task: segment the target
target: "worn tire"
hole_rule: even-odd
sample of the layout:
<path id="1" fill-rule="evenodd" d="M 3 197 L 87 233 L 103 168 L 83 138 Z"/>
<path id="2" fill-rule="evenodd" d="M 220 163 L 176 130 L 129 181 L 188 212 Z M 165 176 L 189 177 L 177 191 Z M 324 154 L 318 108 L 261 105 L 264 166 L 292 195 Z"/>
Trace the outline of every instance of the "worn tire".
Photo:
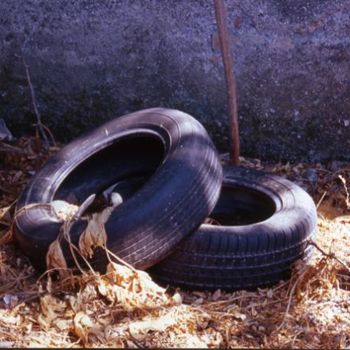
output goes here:
<path id="1" fill-rule="evenodd" d="M 316 231 L 316 210 L 313 200 L 303 189 L 289 181 L 280 177 L 248 169 L 228 165 L 224 167 L 224 177 L 221 195 L 211 217 L 226 222 L 226 226 L 204 224 L 194 233 L 183 240 L 172 254 L 149 270 L 150 274 L 159 282 L 166 285 L 178 286 L 187 289 L 201 289 L 214 290 L 219 288 L 224 290 L 247 289 L 270 285 L 289 276 L 291 264 L 303 256 L 310 257 L 311 251 L 310 246 L 306 248 L 307 242 Z"/>
<path id="2" fill-rule="evenodd" d="M 197 228 L 214 207 L 219 195 L 222 179 L 222 167 L 216 149 L 202 125 L 192 117 L 180 111 L 160 108 L 153 108 L 134 113 L 112 120 L 70 143 L 48 161 L 27 186 L 17 202 L 14 224 L 14 236 L 21 248 L 36 268 L 43 270 L 46 266 L 45 259 L 48 248 L 52 241 L 56 239 L 63 222 L 56 215 L 50 203 L 57 199 L 69 200 L 72 193 L 80 204 L 91 194 L 101 192 L 115 182 L 148 172 L 152 174 L 144 185 L 131 197 L 113 211 L 105 226 L 108 238 L 107 245 L 112 252 L 137 268 L 145 269 L 160 261 L 171 252 L 180 240 Z M 76 244 L 87 223 L 83 216 L 75 222 L 71 231 L 71 241 Z M 96 268 L 103 270 L 106 264 L 106 255 L 100 251 L 94 255 L 92 262 Z M 68 248 L 63 246 L 68 265 L 74 265 Z"/>

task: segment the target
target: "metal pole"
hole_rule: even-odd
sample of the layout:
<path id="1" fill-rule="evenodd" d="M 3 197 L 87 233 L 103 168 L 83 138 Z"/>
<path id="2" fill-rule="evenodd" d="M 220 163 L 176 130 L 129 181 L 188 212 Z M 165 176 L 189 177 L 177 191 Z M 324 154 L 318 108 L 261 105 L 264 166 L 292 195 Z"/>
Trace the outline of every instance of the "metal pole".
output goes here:
<path id="1" fill-rule="evenodd" d="M 233 67 L 233 60 L 231 54 L 230 42 L 228 33 L 226 12 L 225 9 L 224 0 L 214 0 L 215 12 L 220 46 L 224 67 L 225 76 L 227 91 L 230 134 L 230 162 L 235 165 L 239 165 L 240 146 L 239 131 L 237 107 L 236 85 Z"/>

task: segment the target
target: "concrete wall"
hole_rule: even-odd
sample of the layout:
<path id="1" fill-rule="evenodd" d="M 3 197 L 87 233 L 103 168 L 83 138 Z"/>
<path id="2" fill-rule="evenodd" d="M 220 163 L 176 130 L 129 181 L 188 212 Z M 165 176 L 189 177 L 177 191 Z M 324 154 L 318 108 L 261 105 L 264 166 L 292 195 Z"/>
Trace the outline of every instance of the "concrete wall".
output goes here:
<path id="1" fill-rule="evenodd" d="M 0 0 L 0 115 L 14 133 L 26 132 L 35 121 L 23 64 L 22 55 L 30 67 L 30 71 L 44 123 L 49 126 L 57 137 L 65 141 L 115 116 L 146 107 L 163 106 L 179 108 L 198 118 L 207 128 L 222 151 L 227 150 L 228 140 L 225 86 L 212 0 Z M 242 154 L 265 158 L 317 161 L 331 159 L 350 159 L 350 0 L 226 0 L 233 47 L 239 102 Z"/>

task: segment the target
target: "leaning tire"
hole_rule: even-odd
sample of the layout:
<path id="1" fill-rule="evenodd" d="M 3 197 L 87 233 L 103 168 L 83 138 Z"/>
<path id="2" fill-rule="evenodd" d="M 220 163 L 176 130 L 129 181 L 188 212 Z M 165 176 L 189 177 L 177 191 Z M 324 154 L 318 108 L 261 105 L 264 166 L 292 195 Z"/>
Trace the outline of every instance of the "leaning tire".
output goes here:
<path id="1" fill-rule="evenodd" d="M 161 283 L 191 289 L 205 289 L 212 290 L 220 288 L 225 290 L 246 289 L 270 285 L 282 279 L 288 277 L 292 263 L 304 256 L 310 256 L 310 246 L 306 248 L 307 242 L 316 231 L 316 211 L 314 203 L 310 196 L 301 188 L 289 181 L 280 177 L 248 169 L 239 168 L 225 165 L 222 191 L 218 202 L 210 217 L 215 221 L 221 222 L 223 225 L 204 224 L 194 233 L 183 240 L 172 254 L 149 270 L 152 276 Z"/>
<path id="2" fill-rule="evenodd" d="M 70 202 L 73 194 L 78 203 L 82 203 L 90 194 L 100 193 L 106 188 L 116 182 L 145 173 L 151 174 L 142 188 L 124 203 L 115 209 L 106 223 L 107 247 L 116 255 L 138 268 L 143 269 L 151 266 L 162 259 L 172 251 L 179 241 L 194 230 L 212 210 L 218 198 L 222 180 L 222 167 L 215 148 L 202 125 L 192 117 L 180 111 L 160 108 L 154 108 L 127 115 L 111 121 L 69 144 L 47 162 L 28 185 L 18 201 L 14 223 L 14 235 L 23 251 L 28 255 L 35 267 L 42 269 L 46 268 L 45 258 L 49 246 L 57 237 L 63 222 L 56 215 L 50 203 L 58 198 Z M 73 243 L 77 243 L 87 224 L 86 218 L 79 218 L 72 227 L 70 236 Z M 102 252 L 98 252 L 92 261 L 97 268 L 103 269 L 106 264 L 106 255 Z M 68 265 L 74 265 L 68 248 L 64 247 Z"/>

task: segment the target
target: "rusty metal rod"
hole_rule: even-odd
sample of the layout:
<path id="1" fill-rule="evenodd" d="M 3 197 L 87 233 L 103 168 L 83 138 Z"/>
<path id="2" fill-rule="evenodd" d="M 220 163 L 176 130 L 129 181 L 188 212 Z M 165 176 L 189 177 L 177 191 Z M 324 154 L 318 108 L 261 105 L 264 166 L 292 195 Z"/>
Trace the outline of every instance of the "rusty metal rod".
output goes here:
<path id="1" fill-rule="evenodd" d="M 227 24 L 227 18 L 225 9 L 224 0 L 214 0 L 215 13 L 218 30 L 218 35 L 224 68 L 227 91 L 230 135 L 230 162 L 235 165 L 239 165 L 240 146 L 239 131 L 237 107 L 236 84 L 233 67 L 233 62 Z"/>

